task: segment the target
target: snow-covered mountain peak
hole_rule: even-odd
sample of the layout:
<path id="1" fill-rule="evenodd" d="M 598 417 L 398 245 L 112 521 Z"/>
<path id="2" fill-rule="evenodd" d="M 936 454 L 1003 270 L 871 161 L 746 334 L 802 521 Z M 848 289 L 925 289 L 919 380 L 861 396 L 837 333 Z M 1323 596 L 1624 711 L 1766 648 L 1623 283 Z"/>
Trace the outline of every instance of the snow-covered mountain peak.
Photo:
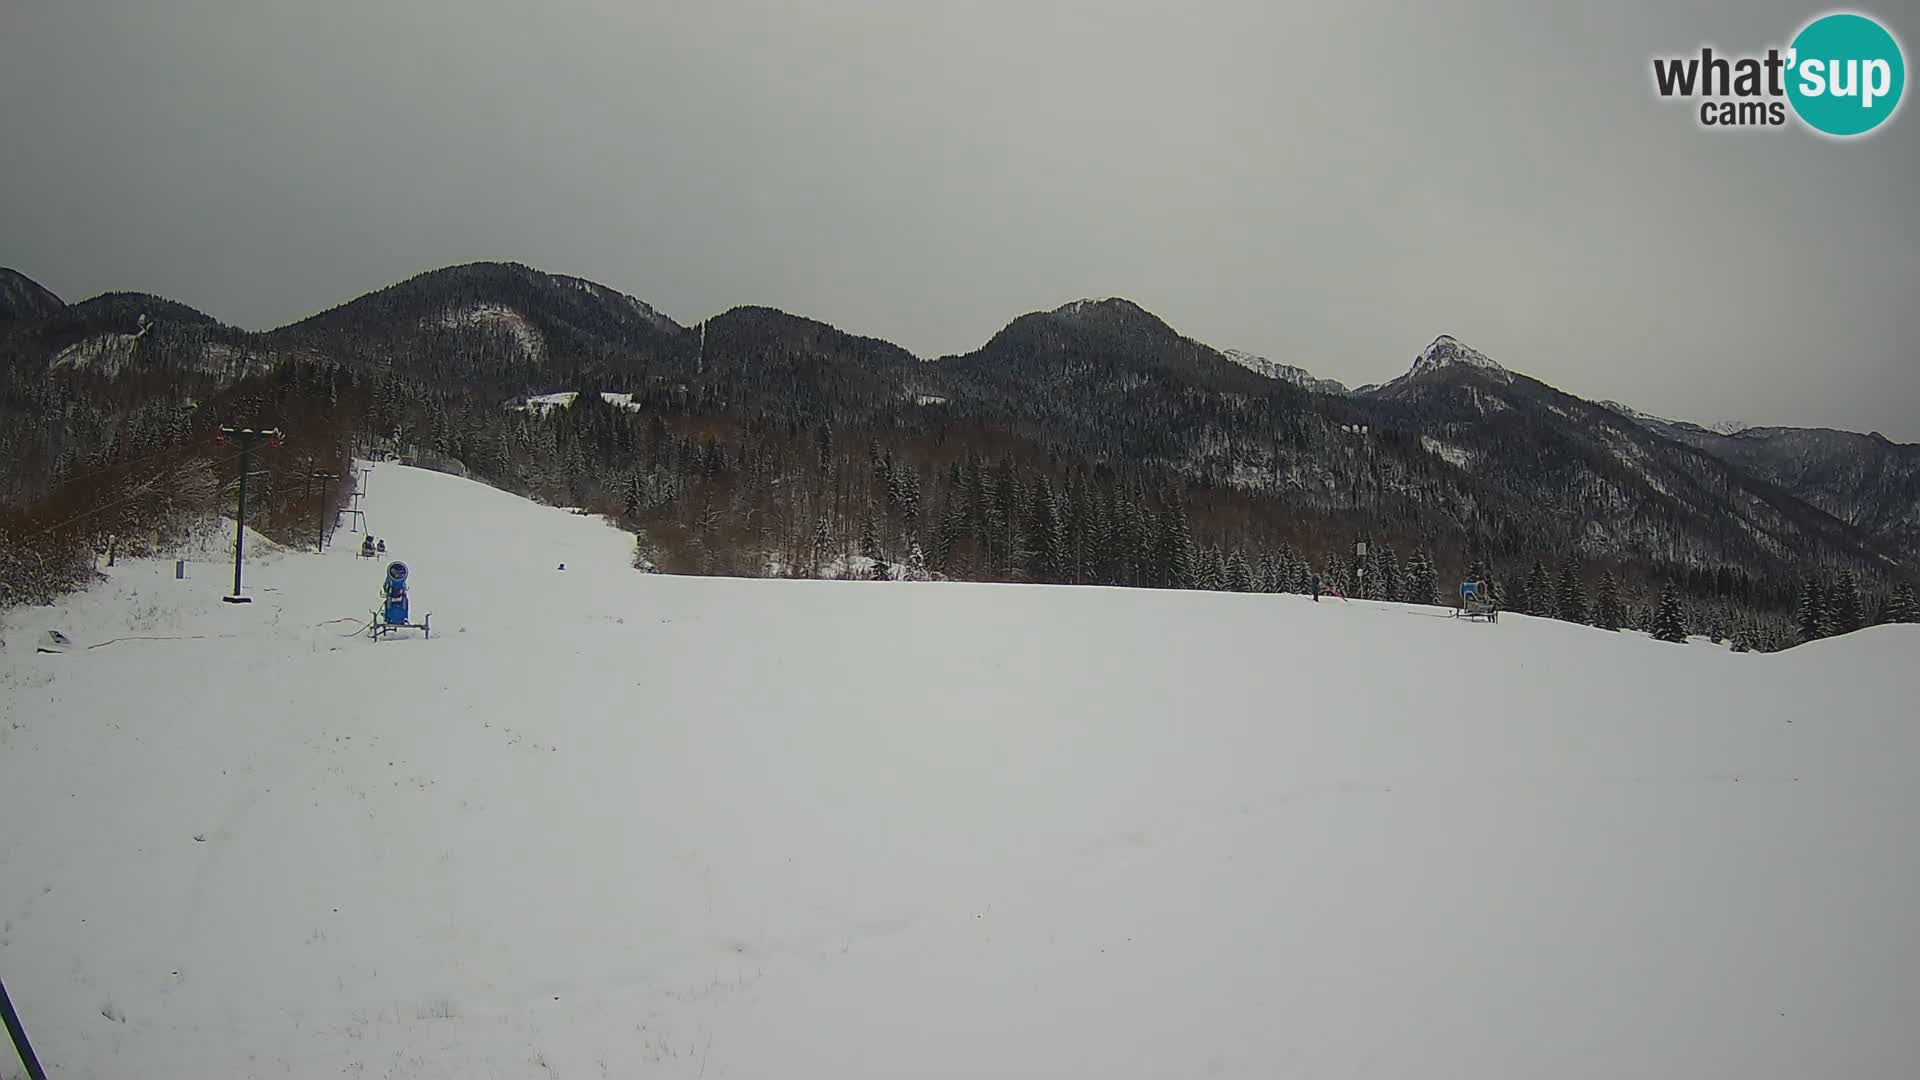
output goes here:
<path id="1" fill-rule="evenodd" d="M 1226 349 L 1220 354 L 1225 358 L 1262 376 L 1289 383 L 1316 392 L 1345 395 L 1348 389 L 1336 380 L 1318 378 L 1306 370 L 1297 366 L 1278 362 L 1237 349 Z"/>
<path id="2" fill-rule="evenodd" d="M 1687 421 L 1677 421 L 1640 410 L 1614 400 L 1604 400 L 1597 403 L 1603 407 L 1634 420 L 1656 428 L 1667 429 L 1681 427 L 1691 428 L 1724 436 L 1733 436 L 1749 430 L 1754 426 L 1744 422 L 1735 420 L 1722 420 L 1704 424 Z"/>
<path id="3" fill-rule="evenodd" d="M 1124 314 L 1144 313 L 1144 311 L 1131 301 L 1121 297 L 1088 298 L 1072 301 L 1053 310 L 1054 315 L 1072 317 L 1103 313 Z"/>
<path id="4" fill-rule="evenodd" d="M 1603 407 L 1633 420 L 1661 424 L 1673 424 L 1671 420 L 1645 412 L 1618 401 L 1609 399 L 1597 402 Z"/>
<path id="5" fill-rule="evenodd" d="M 1441 334 L 1417 356 L 1408 372 L 1408 376 L 1418 376 L 1450 366 L 1463 366 L 1481 369 L 1504 376 L 1512 374 L 1505 368 L 1485 355 L 1449 335 Z"/>

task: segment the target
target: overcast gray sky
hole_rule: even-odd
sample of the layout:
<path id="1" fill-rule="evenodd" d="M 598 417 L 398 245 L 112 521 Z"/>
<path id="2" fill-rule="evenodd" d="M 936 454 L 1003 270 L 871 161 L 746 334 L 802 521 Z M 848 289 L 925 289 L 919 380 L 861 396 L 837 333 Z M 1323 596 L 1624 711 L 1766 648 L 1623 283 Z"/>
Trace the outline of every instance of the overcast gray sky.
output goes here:
<path id="1" fill-rule="evenodd" d="M 113 288 L 158 292 L 250 329 L 281 324 L 429 268 L 477 259 L 515 260 L 608 283 L 688 323 L 740 303 L 766 303 L 935 355 L 972 349 L 1015 315 L 1085 296 L 1126 295 L 1203 342 L 1248 349 L 1352 384 L 1390 378 L 1441 331 L 1571 392 L 1686 418 L 1850 427 L 1920 441 L 1920 123 L 1911 102 L 1875 136 L 1845 144 L 1798 131 L 1704 133 L 1689 106 L 1653 97 L 1650 56 L 1778 45 L 1822 7 L 1791 3 L 1370 3 L 751 0 L 747 2 L 423 0 L 6 0 L 0 7 L 0 258 L 72 300 Z M 1868 6 L 1902 37 L 1913 65 L 1920 4 Z"/>

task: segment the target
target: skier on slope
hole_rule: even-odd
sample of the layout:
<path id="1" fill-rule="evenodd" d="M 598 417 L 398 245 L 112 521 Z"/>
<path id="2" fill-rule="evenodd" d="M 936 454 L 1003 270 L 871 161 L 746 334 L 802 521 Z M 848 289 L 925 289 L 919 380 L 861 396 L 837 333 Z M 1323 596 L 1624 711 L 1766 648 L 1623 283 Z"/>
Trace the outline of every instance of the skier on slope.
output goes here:
<path id="1" fill-rule="evenodd" d="M 1314 602 L 1319 602 L 1321 592 L 1319 575 L 1315 573 L 1310 574 L 1312 597 Z"/>

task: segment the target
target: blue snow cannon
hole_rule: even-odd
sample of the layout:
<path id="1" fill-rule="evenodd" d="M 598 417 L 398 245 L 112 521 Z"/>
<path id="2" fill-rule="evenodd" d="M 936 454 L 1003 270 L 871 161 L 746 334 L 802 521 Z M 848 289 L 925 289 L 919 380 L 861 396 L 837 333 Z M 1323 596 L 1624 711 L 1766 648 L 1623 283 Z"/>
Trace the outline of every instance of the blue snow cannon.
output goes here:
<path id="1" fill-rule="evenodd" d="M 405 624 L 408 620 L 408 601 L 407 586 L 408 570 L 404 562 L 396 561 L 389 564 L 382 590 L 384 601 L 383 620 L 389 624 Z"/>

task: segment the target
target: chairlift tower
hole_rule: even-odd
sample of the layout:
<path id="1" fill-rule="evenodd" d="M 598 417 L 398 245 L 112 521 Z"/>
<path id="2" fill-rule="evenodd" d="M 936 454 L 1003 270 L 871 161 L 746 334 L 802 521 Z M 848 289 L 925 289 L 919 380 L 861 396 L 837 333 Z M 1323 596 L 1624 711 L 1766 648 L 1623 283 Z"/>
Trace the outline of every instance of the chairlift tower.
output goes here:
<path id="1" fill-rule="evenodd" d="M 320 482 L 320 494 L 319 511 L 317 517 L 317 552 L 324 554 L 328 537 L 325 521 L 329 503 L 328 496 L 333 482 L 340 479 L 339 474 L 330 472 L 314 472 L 310 478 Z"/>
<path id="2" fill-rule="evenodd" d="M 251 598 L 242 594 L 242 571 L 247 502 L 247 485 L 252 451 L 261 446 L 277 449 L 284 440 L 283 432 L 276 428 L 263 430 L 247 428 L 221 427 L 218 438 L 222 444 L 232 444 L 240 447 L 238 502 L 236 521 L 234 577 L 232 594 L 221 598 L 224 602 L 236 604 L 251 602 Z"/>
<path id="3" fill-rule="evenodd" d="M 1368 523 L 1363 520 L 1356 529 L 1356 538 L 1354 546 L 1356 586 L 1355 592 L 1364 598 L 1365 559 L 1368 551 L 1369 532 Z M 1370 426 L 1362 424 L 1343 424 L 1340 429 L 1343 435 L 1354 440 L 1371 455 Z M 1358 467 L 1353 467 L 1349 473 L 1350 501 L 1350 511 L 1357 517 L 1361 515 L 1358 500 Z"/>
<path id="4" fill-rule="evenodd" d="M 336 528 L 339 527 L 341 516 L 349 517 L 348 526 L 350 532 L 357 533 L 365 531 L 364 511 L 361 506 L 361 501 L 365 494 L 366 470 L 356 467 L 353 471 L 354 489 L 349 492 L 350 505 L 336 513 Z"/>

